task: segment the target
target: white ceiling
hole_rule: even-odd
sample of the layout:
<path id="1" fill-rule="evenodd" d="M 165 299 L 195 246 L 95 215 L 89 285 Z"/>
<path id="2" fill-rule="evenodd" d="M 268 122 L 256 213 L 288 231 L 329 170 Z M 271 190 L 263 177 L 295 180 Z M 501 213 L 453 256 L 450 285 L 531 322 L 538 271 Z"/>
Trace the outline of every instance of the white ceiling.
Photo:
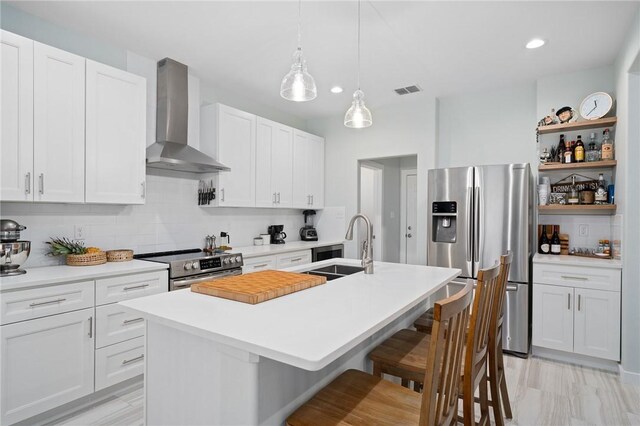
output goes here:
<path id="1" fill-rule="evenodd" d="M 506 86 L 536 79 L 543 76 L 607 65 L 613 62 L 640 3 L 634 2 L 550 2 L 364 1 L 362 5 L 362 60 L 361 85 L 370 108 L 393 103 L 408 101 L 424 94 L 396 96 L 394 88 L 418 84 L 430 94 L 440 96 Z M 279 97 L 280 80 L 290 67 L 290 57 L 296 46 L 297 1 L 134 2 L 9 2 L 15 7 L 54 23 L 155 59 L 171 57 L 190 66 L 202 80 L 302 118 L 308 118 L 345 113 L 356 85 L 356 32 L 357 4 L 353 1 L 305 1 L 302 5 L 303 29 L 302 41 L 310 72 L 316 80 L 319 94 L 315 101 L 303 103 L 288 102 Z M 525 49 L 523 45 L 535 36 L 548 40 L 545 46 L 536 50 Z M 340 95 L 331 94 L 328 89 L 337 83 L 346 90 Z"/>

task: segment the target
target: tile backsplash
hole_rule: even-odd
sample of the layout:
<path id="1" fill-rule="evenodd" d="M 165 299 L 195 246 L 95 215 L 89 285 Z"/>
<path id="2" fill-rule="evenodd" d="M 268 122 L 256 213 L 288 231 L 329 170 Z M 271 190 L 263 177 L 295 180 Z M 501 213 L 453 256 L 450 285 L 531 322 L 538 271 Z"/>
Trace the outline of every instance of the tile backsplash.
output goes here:
<path id="1" fill-rule="evenodd" d="M 20 239 L 32 241 L 32 251 L 24 267 L 34 267 L 59 264 L 63 259 L 46 256 L 49 247 L 44 243 L 54 236 L 73 238 L 75 225 L 84 227 L 85 246 L 96 246 L 105 250 L 123 248 L 133 249 L 137 253 L 204 247 L 205 235 L 219 235 L 222 230 L 231 235 L 231 246 L 247 246 L 253 244 L 253 237 L 266 232 L 269 224 L 283 224 L 289 241 L 299 240 L 298 230 L 304 223 L 302 211 L 293 209 L 241 208 L 218 208 L 197 206 L 198 177 L 158 175 L 147 175 L 147 199 L 145 205 L 88 205 L 28 203 L 0 203 L 1 218 L 10 218 L 27 227 Z"/>

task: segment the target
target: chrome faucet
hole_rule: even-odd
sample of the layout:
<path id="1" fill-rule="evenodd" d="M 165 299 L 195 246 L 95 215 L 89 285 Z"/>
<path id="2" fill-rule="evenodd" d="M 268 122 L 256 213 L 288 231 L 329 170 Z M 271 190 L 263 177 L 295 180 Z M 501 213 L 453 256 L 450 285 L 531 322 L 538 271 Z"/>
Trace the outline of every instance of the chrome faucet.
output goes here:
<path id="1" fill-rule="evenodd" d="M 365 274 L 373 274 L 374 270 L 373 265 L 373 248 L 372 244 L 373 228 L 370 219 L 365 215 L 360 213 L 353 216 L 350 221 L 348 227 L 345 237 L 346 240 L 353 240 L 353 229 L 355 221 L 359 218 L 365 221 L 366 227 L 366 239 L 363 243 L 362 250 L 362 259 L 361 263 Z"/>

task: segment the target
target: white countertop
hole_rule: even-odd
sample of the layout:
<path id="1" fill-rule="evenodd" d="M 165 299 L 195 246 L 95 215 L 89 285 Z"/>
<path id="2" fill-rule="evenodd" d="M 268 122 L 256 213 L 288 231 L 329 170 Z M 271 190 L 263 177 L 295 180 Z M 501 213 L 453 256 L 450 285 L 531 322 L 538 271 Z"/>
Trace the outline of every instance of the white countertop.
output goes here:
<path id="1" fill-rule="evenodd" d="M 462 271 L 455 269 L 375 262 L 375 274 L 367 275 L 361 272 L 308 289 L 258 304 L 252 305 L 182 290 L 125 301 L 120 303 L 139 312 L 148 319 L 168 326 L 300 368 L 315 371 L 324 367 L 423 301 Z M 339 263 L 360 266 L 360 260 L 339 259 Z M 336 258 L 312 264 L 318 266 L 335 263 Z M 309 269 L 308 265 L 288 269 L 292 271 Z"/>
<path id="2" fill-rule="evenodd" d="M 343 244 L 344 240 L 321 240 L 316 242 L 308 241 L 293 241 L 282 244 L 274 244 L 255 246 L 233 247 L 232 253 L 242 253 L 243 258 L 251 258 L 271 255 L 309 249 L 337 244 Z"/>
<path id="3" fill-rule="evenodd" d="M 162 270 L 166 270 L 169 266 L 161 263 L 136 260 L 125 262 L 108 262 L 102 265 L 88 266 L 72 266 L 62 265 L 33 268 L 27 268 L 27 273 L 22 275 L 3 277 L 0 278 L 0 291 L 7 291 L 17 289 L 22 289 L 65 282 L 88 280 L 105 277 Z"/>
<path id="4" fill-rule="evenodd" d="M 536 253 L 533 259 L 533 263 L 544 264 L 561 265 L 576 266 L 593 267 L 609 269 L 622 269 L 622 261 L 614 259 L 604 259 L 565 255 L 548 255 Z"/>

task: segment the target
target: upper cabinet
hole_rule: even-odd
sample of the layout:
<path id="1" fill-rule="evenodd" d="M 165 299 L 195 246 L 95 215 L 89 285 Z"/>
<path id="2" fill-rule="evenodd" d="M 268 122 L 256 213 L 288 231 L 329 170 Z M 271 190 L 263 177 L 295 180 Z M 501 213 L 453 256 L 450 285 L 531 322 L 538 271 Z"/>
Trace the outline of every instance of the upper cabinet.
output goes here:
<path id="1" fill-rule="evenodd" d="M 1 172 L 0 201 L 139 204 L 144 202 L 146 128 L 146 86 L 144 78 L 88 60 L 84 58 L 2 30 L 1 35 L 2 73 L 1 77 L 2 129 L 0 144 L 0 160 Z"/>
<path id="2" fill-rule="evenodd" d="M 324 207 L 324 139 L 320 137 L 301 131 L 295 129 L 294 133 L 293 154 L 293 207 L 309 209 L 319 209 Z"/>
<path id="3" fill-rule="evenodd" d="M 292 207 L 293 175 L 293 128 L 259 117 L 257 123 L 256 164 L 256 207 Z"/>
<path id="4" fill-rule="evenodd" d="M 145 78 L 87 59 L 86 70 L 86 203 L 144 204 L 145 199 L 146 95 L 146 83 Z"/>
<path id="5" fill-rule="evenodd" d="M 7 201 L 28 201 L 33 200 L 33 63 L 33 41 L 29 39 L 4 31 L 0 31 L 1 76 L 1 109 L 2 119 L 0 147 L 0 200 Z"/>
<path id="6" fill-rule="evenodd" d="M 33 149 L 34 201 L 80 203 L 84 201 L 85 151 L 85 58 L 36 42 L 34 42 L 34 111 L 33 115 L 34 131 Z"/>

